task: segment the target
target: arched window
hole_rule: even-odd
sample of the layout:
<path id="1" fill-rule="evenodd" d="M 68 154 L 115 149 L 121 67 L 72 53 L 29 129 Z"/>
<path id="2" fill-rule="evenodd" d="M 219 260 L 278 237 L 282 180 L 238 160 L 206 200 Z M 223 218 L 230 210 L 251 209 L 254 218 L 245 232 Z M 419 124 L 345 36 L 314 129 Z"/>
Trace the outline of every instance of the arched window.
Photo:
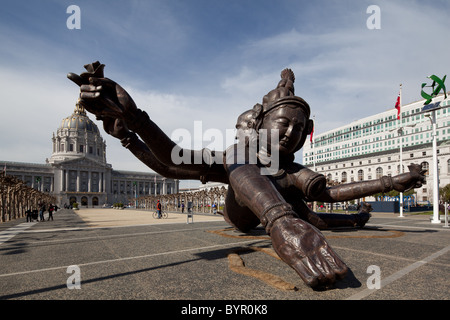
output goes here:
<path id="1" fill-rule="evenodd" d="M 358 181 L 363 181 L 364 179 L 364 172 L 362 169 L 358 171 Z"/>
<path id="2" fill-rule="evenodd" d="M 347 182 L 347 174 L 346 172 L 342 172 L 341 177 L 341 182 L 343 183 Z"/>
<path id="3" fill-rule="evenodd" d="M 92 200 L 92 205 L 94 206 L 98 206 L 98 197 L 93 197 Z"/>
<path id="4" fill-rule="evenodd" d="M 427 162 L 422 162 L 421 165 L 423 170 L 426 170 L 425 175 L 429 175 L 429 163 Z"/>
<path id="5" fill-rule="evenodd" d="M 376 170 L 376 178 L 378 179 L 382 177 L 383 175 L 383 169 L 380 167 L 379 166 Z"/>
<path id="6" fill-rule="evenodd" d="M 72 206 L 72 204 L 77 202 L 77 198 L 75 196 L 71 196 L 69 200 L 69 202 Z"/>

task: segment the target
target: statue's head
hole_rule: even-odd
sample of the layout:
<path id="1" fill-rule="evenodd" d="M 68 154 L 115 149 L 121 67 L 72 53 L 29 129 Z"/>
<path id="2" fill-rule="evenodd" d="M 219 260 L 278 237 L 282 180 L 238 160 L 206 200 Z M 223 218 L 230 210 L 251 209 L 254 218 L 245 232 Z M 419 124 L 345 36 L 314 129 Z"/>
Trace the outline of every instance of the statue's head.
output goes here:
<path id="1" fill-rule="evenodd" d="M 313 122 L 309 119 L 310 115 L 310 108 L 306 101 L 294 95 L 294 86 L 295 76 L 291 69 L 286 69 L 281 72 L 281 79 L 276 88 L 264 96 L 262 105 L 257 103 L 252 109 L 245 112 L 239 116 L 236 128 L 243 130 L 255 130 L 258 134 L 261 129 L 266 129 L 268 134 L 264 135 L 267 140 L 259 142 L 265 145 L 274 145 L 274 141 L 270 141 L 270 131 L 276 129 L 279 134 L 279 141 L 275 142 L 279 149 L 280 155 L 285 156 L 292 155 L 302 147 L 307 137 L 312 131 Z"/>

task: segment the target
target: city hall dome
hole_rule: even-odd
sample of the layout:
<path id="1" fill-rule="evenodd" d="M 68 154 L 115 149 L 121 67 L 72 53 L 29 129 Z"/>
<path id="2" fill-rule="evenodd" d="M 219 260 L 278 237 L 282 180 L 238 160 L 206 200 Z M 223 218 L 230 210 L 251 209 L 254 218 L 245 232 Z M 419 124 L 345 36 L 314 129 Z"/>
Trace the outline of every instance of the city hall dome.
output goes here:
<path id="1" fill-rule="evenodd" d="M 101 163 L 106 163 L 106 144 L 102 137 L 96 124 L 88 117 L 84 107 L 77 102 L 73 113 L 70 116 L 63 118 L 57 130 L 53 135 L 52 139 L 53 143 L 53 152 L 49 162 L 52 163 L 78 158 L 86 157 Z"/>
<path id="2" fill-rule="evenodd" d="M 85 112 L 84 108 L 77 103 L 73 114 L 63 119 L 59 128 L 59 129 L 64 129 L 83 130 L 91 132 L 95 134 L 99 134 L 99 131 L 97 125 L 87 117 L 86 110 Z"/>

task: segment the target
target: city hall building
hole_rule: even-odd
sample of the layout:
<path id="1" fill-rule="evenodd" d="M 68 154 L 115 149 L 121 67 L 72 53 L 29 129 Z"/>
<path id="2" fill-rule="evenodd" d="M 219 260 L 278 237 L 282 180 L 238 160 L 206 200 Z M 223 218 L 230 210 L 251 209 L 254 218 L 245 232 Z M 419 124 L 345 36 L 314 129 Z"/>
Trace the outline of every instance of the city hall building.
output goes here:
<path id="1" fill-rule="evenodd" d="M 408 172 L 408 165 L 412 163 L 422 164 L 422 167 L 428 170 L 426 174 L 427 183 L 420 188 L 416 189 L 416 199 L 419 203 L 433 201 L 433 173 L 432 124 L 430 117 L 430 112 L 422 110 L 425 100 L 401 106 L 401 124 L 397 117 L 397 109 L 394 108 L 350 123 L 341 127 L 313 136 L 313 143 L 306 142 L 303 148 L 303 164 L 310 168 L 325 175 L 329 183 L 347 183 L 356 181 L 377 179 L 384 175 L 391 176 L 400 174 L 400 144 L 402 144 L 403 166 L 404 172 Z M 439 184 L 440 189 L 450 183 L 450 97 L 446 100 L 443 94 L 433 99 L 433 103 L 438 103 L 441 108 L 436 111 L 436 128 Z"/>
<path id="2" fill-rule="evenodd" d="M 45 164 L 39 164 L 1 161 L 0 164 L 7 174 L 19 178 L 29 186 L 43 192 L 47 192 L 55 196 L 59 206 L 76 202 L 83 206 L 95 207 L 120 202 L 127 204 L 131 198 L 147 195 L 169 194 L 178 193 L 179 189 L 179 180 L 169 179 L 155 173 L 151 173 L 114 170 L 106 160 L 106 144 L 102 137 L 96 124 L 89 119 L 83 107 L 77 104 L 73 114 L 63 119 L 59 127 L 52 137 L 52 154 Z"/>

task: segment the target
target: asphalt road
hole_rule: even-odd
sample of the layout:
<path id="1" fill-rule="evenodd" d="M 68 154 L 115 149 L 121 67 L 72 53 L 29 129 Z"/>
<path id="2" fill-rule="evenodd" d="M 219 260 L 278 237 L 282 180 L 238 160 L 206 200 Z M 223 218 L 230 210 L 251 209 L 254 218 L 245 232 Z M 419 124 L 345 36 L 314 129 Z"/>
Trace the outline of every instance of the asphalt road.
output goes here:
<path id="1" fill-rule="evenodd" d="M 448 300 L 450 290 L 450 230 L 441 224 L 432 224 L 427 216 L 408 216 L 401 218 L 393 214 L 375 213 L 364 229 L 354 230 L 323 231 L 332 246 L 349 266 L 350 271 L 347 277 L 328 290 L 316 291 L 306 286 L 291 268 L 272 255 L 271 242 L 261 229 L 255 230 L 251 235 L 239 233 L 220 220 L 187 223 L 184 218 L 156 224 L 131 222 L 116 226 L 93 225 L 83 220 L 73 210 L 60 210 L 54 216 L 54 221 L 28 223 L 23 219 L 0 224 L 0 300 L 157 300 L 182 301 L 173 312 L 210 312 L 206 309 L 192 309 L 205 305 L 209 301 L 226 301 L 249 300 L 264 305 L 264 301 L 335 300 Z M 224 304 L 219 312 L 226 313 Z M 260 311 L 252 304 L 253 312 Z"/>

